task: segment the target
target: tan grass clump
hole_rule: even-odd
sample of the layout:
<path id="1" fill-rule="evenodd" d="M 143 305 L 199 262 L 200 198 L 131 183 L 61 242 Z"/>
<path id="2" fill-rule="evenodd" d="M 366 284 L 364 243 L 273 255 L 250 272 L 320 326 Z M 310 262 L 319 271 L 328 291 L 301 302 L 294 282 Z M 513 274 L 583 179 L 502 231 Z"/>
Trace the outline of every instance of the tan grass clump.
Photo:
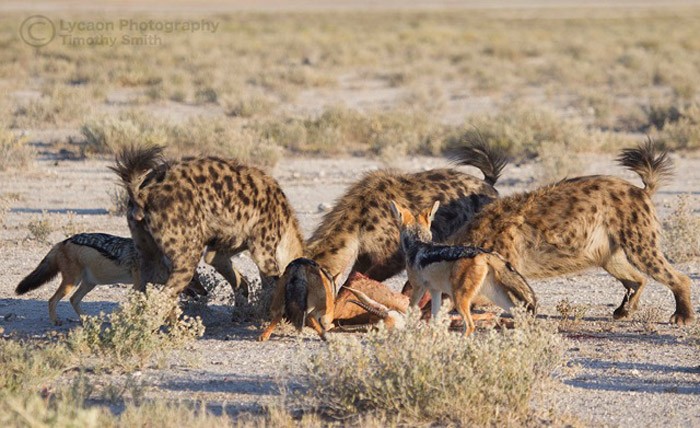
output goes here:
<path id="1" fill-rule="evenodd" d="M 487 144 L 503 149 L 509 156 L 519 159 L 535 157 L 548 149 L 550 145 L 555 143 L 561 145 L 567 150 L 575 150 L 584 149 L 592 144 L 592 137 L 586 133 L 582 124 L 576 121 L 562 117 L 553 111 L 529 105 L 520 104 L 507 107 L 495 115 L 473 117 L 462 131 L 448 139 L 447 144 L 452 147 L 459 145 L 465 141 L 484 140 Z"/>
<path id="2" fill-rule="evenodd" d="M 167 141 L 167 130 L 163 121 L 158 120 L 151 115 L 132 110 L 128 110 L 119 114 L 116 118 L 111 116 L 100 116 L 89 119 L 81 125 L 81 132 L 85 139 L 85 152 L 89 154 L 111 154 L 122 148 L 133 144 L 137 142 L 141 145 L 164 145 Z"/>
<path id="3" fill-rule="evenodd" d="M 694 215 L 690 203 L 690 195 L 685 194 L 677 197 L 673 212 L 667 217 L 663 224 L 665 233 L 664 242 L 665 252 L 672 262 L 686 262 L 694 259 L 700 256 L 700 217 Z"/>
<path id="4" fill-rule="evenodd" d="M 123 305 L 107 316 L 86 316 L 82 318 L 83 326 L 72 331 L 68 339 L 71 348 L 79 354 L 95 356 L 100 361 L 96 362 L 100 368 L 130 371 L 144 367 L 153 362 L 154 357 L 164 357 L 167 351 L 184 346 L 204 334 L 204 327 L 200 319 L 187 317 L 174 303 L 172 297 L 168 292 L 149 287 L 146 293 L 132 291 Z"/>
<path id="5" fill-rule="evenodd" d="M 0 171 L 5 171 L 11 169 L 23 168 L 30 164 L 34 157 L 35 153 L 34 149 L 28 145 L 25 135 L 19 135 L 0 125 Z"/>
<path id="6" fill-rule="evenodd" d="M 401 331 L 387 331 L 383 327 L 361 339 L 353 337 L 338 337 L 316 354 L 306 359 L 302 383 L 317 410 L 334 418 L 347 418 L 370 413 L 399 417 L 411 423 L 464 424 L 475 426 L 492 426 L 526 420 L 532 414 L 529 405 L 533 391 L 550 377 L 553 370 L 562 363 L 562 339 L 554 332 L 533 318 L 520 313 L 516 315 L 517 329 L 500 332 L 491 331 L 466 337 L 447 330 L 447 316 L 442 317 L 443 322 L 425 324 L 416 312 L 408 314 L 408 327 Z"/>

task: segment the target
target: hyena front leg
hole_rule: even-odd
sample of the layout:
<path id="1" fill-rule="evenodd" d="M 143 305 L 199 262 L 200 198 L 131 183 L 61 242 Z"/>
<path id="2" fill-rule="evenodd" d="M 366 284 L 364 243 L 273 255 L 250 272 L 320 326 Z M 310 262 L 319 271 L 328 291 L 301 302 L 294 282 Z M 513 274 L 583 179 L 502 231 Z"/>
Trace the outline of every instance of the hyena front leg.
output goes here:
<path id="1" fill-rule="evenodd" d="M 274 248 L 264 242 L 264 237 L 261 237 L 248 243 L 248 248 L 253 260 L 259 269 L 263 288 L 274 286 L 275 280 L 280 276 L 281 272 L 287 266 L 278 266 L 278 264 L 274 252 Z"/>
<path id="2" fill-rule="evenodd" d="M 632 313 L 637 310 L 641 293 L 646 284 L 646 280 L 630 262 L 625 254 L 621 249 L 617 249 L 605 263 L 603 268 L 622 283 L 626 290 L 622 302 L 618 308 L 614 311 L 613 316 L 616 320 L 627 317 Z"/>

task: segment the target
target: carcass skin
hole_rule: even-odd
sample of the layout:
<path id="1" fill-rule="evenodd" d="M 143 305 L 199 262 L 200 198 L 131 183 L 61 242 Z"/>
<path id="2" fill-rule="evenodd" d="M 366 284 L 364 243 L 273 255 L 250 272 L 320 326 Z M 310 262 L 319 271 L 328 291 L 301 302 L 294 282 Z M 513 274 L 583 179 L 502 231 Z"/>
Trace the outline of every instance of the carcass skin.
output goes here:
<path id="1" fill-rule="evenodd" d="M 405 314 L 409 306 L 409 298 L 403 294 L 391 290 L 385 285 L 358 272 L 354 272 L 346 283 L 350 287 L 364 293 L 372 299 L 392 310 Z M 375 315 L 370 313 L 358 305 L 350 301 L 357 300 L 356 296 L 349 290 L 343 286 L 338 294 L 335 304 L 335 312 L 334 323 L 338 326 L 370 324 L 379 322 L 382 319 Z"/>

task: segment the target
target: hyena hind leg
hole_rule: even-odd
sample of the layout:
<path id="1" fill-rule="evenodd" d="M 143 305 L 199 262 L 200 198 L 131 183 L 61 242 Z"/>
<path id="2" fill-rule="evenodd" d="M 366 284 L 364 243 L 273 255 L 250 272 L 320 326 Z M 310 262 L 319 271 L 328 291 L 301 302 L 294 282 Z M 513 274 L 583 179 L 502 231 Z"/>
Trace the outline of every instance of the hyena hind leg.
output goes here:
<path id="1" fill-rule="evenodd" d="M 641 293 L 646 284 L 646 278 L 631 264 L 622 250 L 618 248 L 605 263 L 603 267 L 607 272 L 621 282 L 625 288 L 625 293 L 622 301 L 619 307 L 614 311 L 613 315 L 614 319 L 619 319 L 627 317 L 637 310 Z"/>
<path id="2" fill-rule="evenodd" d="M 667 286 L 673 293 L 676 304 L 675 314 L 671 317 L 670 322 L 680 325 L 689 325 L 694 321 L 695 316 L 691 300 L 691 282 L 689 277 L 676 270 L 666 259 L 658 249 L 652 247 L 650 257 L 641 258 L 636 254 L 627 254 L 631 262 L 640 270 L 659 282 Z"/>
<path id="3" fill-rule="evenodd" d="M 172 263 L 172 269 L 168 278 L 165 284 L 165 289 L 169 291 L 173 296 L 178 296 L 190 283 L 195 275 L 201 252 L 201 248 L 194 247 L 188 248 L 181 248 L 179 253 L 167 254 Z"/>
<path id="4" fill-rule="evenodd" d="M 234 292 L 240 288 L 242 293 L 247 299 L 249 295 L 250 286 L 245 277 L 232 266 L 231 257 L 232 255 L 228 253 L 219 251 L 208 251 L 205 255 L 205 262 L 210 265 L 229 282 L 231 287 Z"/>

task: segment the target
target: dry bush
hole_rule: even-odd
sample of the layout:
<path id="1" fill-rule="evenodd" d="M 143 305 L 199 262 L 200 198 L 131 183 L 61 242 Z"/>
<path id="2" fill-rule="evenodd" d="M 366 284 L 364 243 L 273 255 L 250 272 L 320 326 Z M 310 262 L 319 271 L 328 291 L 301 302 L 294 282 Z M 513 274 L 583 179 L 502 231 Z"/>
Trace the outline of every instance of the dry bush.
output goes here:
<path id="1" fill-rule="evenodd" d="M 96 364 L 101 368 L 115 370 L 130 371 L 144 367 L 153 362 L 154 357 L 164 357 L 166 351 L 183 346 L 204 334 L 204 327 L 200 319 L 183 315 L 168 292 L 149 287 L 146 293 L 131 291 L 126 302 L 109 315 L 91 316 L 82 317 L 82 326 L 72 331 L 68 338 L 71 349 L 79 354 L 97 357 Z"/>
<path id="2" fill-rule="evenodd" d="M 50 235 L 53 232 L 54 228 L 53 222 L 47 216 L 46 212 L 43 212 L 41 216 L 36 217 L 28 222 L 27 227 L 29 234 L 29 239 L 35 240 L 43 243 L 47 243 Z"/>
<path id="3" fill-rule="evenodd" d="M 585 151 L 591 146 L 597 143 L 581 124 L 573 120 L 563 118 L 551 110 L 521 104 L 507 107 L 496 115 L 474 117 L 467 126 L 448 139 L 447 143 L 450 148 L 461 144 L 465 141 L 472 141 L 480 139 L 493 146 L 503 149 L 509 156 L 519 159 L 532 158 L 547 151 L 550 145 L 554 143 L 558 144 L 570 151 Z"/>
<path id="4" fill-rule="evenodd" d="M 419 313 L 410 312 L 406 331 L 388 331 L 381 327 L 363 338 L 349 337 L 334 337 L 327 347 L 304 359 L 304 371 L 301 384 L 308 394 L 306 398 L 317 412 L 336 418 L 347 418 L 370 414 L 403 419 L 407 423 L 450 424 L 480 426 L 523 423 L 531 416 L 530 399 L 534 390 L 550 378 L 552 371 L 562 363 L 563 340 L 550 329 L 533 318 L 520 313 L 516 315 L 517 329 L 500 332 L 491 331 L 466 337 L 447 330 L 449 317 L 441 316 L 442 322 L 421 323 Z"/>
<path id="5" fill-rule="evenodd" d="M 673 211 L 665 220 L 663 224 L 664 228 L 664 248 L 666 254 L 672 262 L 684 262 L 692 260 L 700 256 L 700 217 L 694 214 L 690 202 L 690 195 L 678 195 L 673 207 Z"/>
<path id="6" fill-rule="evenodd" d="M 143 112 L 128 110 L 115 117 L 105 115 L 88 119 L 81 127 L 81 132 L 85 139 L 85 146 L 84 151 L 89 154 L 110 154 L 124 147 L 137 143 L 141 145 L 164 145 L 167 141 L 167 130 L 165 124 L 151 115 Z"/>
<path id="7" fill-rule="evenodd" d="M 560 315 L 559 328 L 560 331 L 570 330 L 576 327 L 583 319 L 590 307 L 586 305 L 577 305 L 572 303 L 567 299 L 563 299 L 557 304 L 556 309 Z"/>
<path id="8" fill-rule="evenodd" d="M 230 120 L 223 118 L 193 117 L 181 125 L 172 126 L 168 128 L 168 152 L 182 156 L 192 156 L 211 155 L 238 159 L 244 162 L 262 166 L 274 166 L 282 154 L 282 149 L 269 139 L 258 137 L 255 132 L 236 125 Z"/>
<path id="9" fill-rule="evenodd" d="M 256 129 L 262 137 L 274 141 L 283 147 L 296 152 L 332 154 L 366 153 L 379 154 L 388 149 L 398 154 L 415 153 L 438 153 L 442 146 L 444 127 L 430 120 L 428 115 L 417 111 L 394 110 L 365 113 L 342 106 L 331 106 L 325 108 L 321 114 L 316 117 L 299 118 L 295 117 L 277 118 L 257 125 Z"/>
<path id="10" fill-rule="evenodd" d="M 128 192 L 122 186 L 118 186 L 111 190 L 107 192 L 110 198 L 111 205 L 108 211 L 111 215 L 116 216 L 124 216 L 127 212 L 129 199 Z"/>
<path id="11" fill-rule="evenodd" d="M 76 213 L 73 211 L 67 211 L 66 216 L 65 223 L 61 225 L 61 230 L 64 236 L 69 237 L 75 235 L 79 233 L 81 229 L 81 225 L 75 223 L 76 217 Z"/>
<path id="12" fill-rule="evenodd" d="M 660 308 L 656 307 L 647 307 L 637 311 L 634 315 L 634 319 L 636 323 L 638 323 L 642 330 L 649 334 L 654 334 L 658 332 L 658 324 L 664 317 L 664 313 Z"/>
<path id="13" fill-rule="evenodd" d="M 694 104 L 681 110 L 678 117 L 673 120 L 669 118 L 664 122 L 662 127 L 658 128 L 653 134 L 658 143 L 662 144 L 669 149 L 684 150 L 694 150 L 700 148 L 700 105 Z"/>
<path id="14" fill-rule="evenodd" d="M 572 154 L 572 149 L 562 143 L 555 142 L 542 145 L 538 158 L 539 162 L 539 167 L 536 179 L 539 184 L 548 184 L 565 178 L 583 175 L 584 170 L 584 166 L 579 157 Z"/>
<path id="15" fill-rule="evenodd" d="M 92 97 L 86 91 L 63 85 L 54 85 L 45 89 L 40 97 L 20 104 L 14 111 L 13 128 L 42 128 L 70 124 L 82 117 L 88 111 L 87 104 Z"/>
<path id="16" fill-rule="evenodd" d="M 28 145 L 26 137 L 22 134 L 16 134 L 0 124 L 0 171 L 4 171 L 10 169 L 14 169 L 23 168 L 30 164 L 34 157 L 35 151 L 32 147 Z"/>
<path id="17" fill-rule="evenodd" d="M 235 97 L 228 97 L 223 100 L 224 110 L 227 115 L 236 117 L 249 118 L 257 115 L 268 114 L 275 108 L 276 104 L 271 98 L 261 93 L 254 93 L 246 95 L 239 95 Z"/>
<path id="18" fill-rule="evenodd" d="M 62 372 L 74 362 L 71 355 L 64 345 L 35 343 L 31 342 L 20 342 L 7 339 L 0 339 L 0 362 L 3 368 L 0 372 L 0 396 L 7 394 L 13 394 L 25 391 L 38 391 L 40 387 L 48 384 L 60 376 Z"/>

